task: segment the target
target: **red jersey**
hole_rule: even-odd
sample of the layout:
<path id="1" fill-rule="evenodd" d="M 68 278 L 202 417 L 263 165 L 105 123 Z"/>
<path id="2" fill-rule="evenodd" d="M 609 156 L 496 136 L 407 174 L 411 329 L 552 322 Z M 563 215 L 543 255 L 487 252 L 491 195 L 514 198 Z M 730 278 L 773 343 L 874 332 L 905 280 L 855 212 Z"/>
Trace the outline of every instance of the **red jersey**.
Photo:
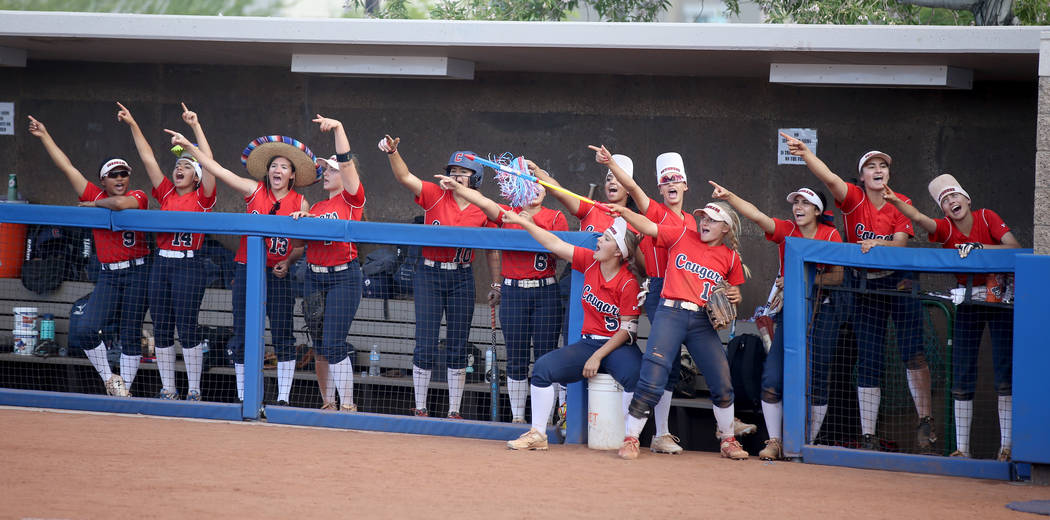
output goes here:
<path id="1" fill-rule="evenodd" d="M 342 189 L 339 195 L 316 203 L 310 208 L 310 213 L 324 219 L 338 219 L 358 221 L 362 219 L 363 207 L 365 203 L 365 193 L 363 185 L 359 185 L 356 195 Z M 314 265 L 330 267 L 347 263 L 357 258 L 357 251 L 356 244 L 350 242 L 332 241 L 308 241 L 306 253 L 307 262 Z"/>
<path id="2" fill-rule="evenodd" d="M 540 279 L 555 276 L 556 259 L 551 253 L 540 253 L 508 250 L 502 252 L 501 277 L 513 279 Z M 550 231 L 568 231 L 567 221 L 561 212 L 541 207 L 538 213 L 532 216 L 533 222 L 543 229 Z M 507 224 L 500 221 L 495 225 L 504 229 L 524 229 L 518 224 Z M 514 208 L 500 204 L 501 209 L 520 213 L 523 208 Z"/>
<path id="3" fill-rule="evenodd" d="M 175 186 L 166 176 L 160 185 L 153 188 L 152 195 L 161 204 L 161 210 L 170 211 L 211 212 L 216 200 L 216 189 L 209 198 L 206 194 L 201 184 L 197 189 L 183 195 L 178 194 Z M 195 250 L 200 249 L 203 238 L 203 233 L 175 232 L 161 232 L 156 235 L 158 248 L 178 251 Z"/>
<path id="4" fill-rule="evenodd" d="M 975 242 L 991 245 L 1002 245 L 1002 237 L 1010 230 L 1000 216 L 990 209 L 979 209 L 972 212 L 973 216 L 973 225 L 969 235 L 964 235 L 950 218 L 946 217 L 935 220 L 937 226 L 935 231 L 929 234 L 929 242 L 942 242 L 942 248 L 954 249 L 957 244 Z M 986 274 L 974 274 L 973 286 L 985 285 Z M 962 286 L 966 284 L 966 275 L 957 275 L 957 279 Z"/>
<path id="5" fill-rule="evenodd" d="M 644 256 L 647 276 L 661 278 L 666 276 L 668 269 L 668 252 L 666 248 L 658 245 L 653 237 L 644 236 L 640 242 L 640 248 Z M 689 213 L 683 213 L 682 217 L 678 216 L 663 204 L 651 200 L 645 215 L 649 220 L 659 225 L 670 225 L 680 228 L 696 230 L 697 226 L 694 216 Z"/>
<path id="6" fill-rule="evenodd" d="M 723 244 L 713 247 L 702 242 L 699 232 L 674 225 L 659 225 L 655 241 L 657 246 L 666 248 L 670 259 L 661 295 L 665 299 L 689 301 L 704 307 L 712 288 L 724 280 L 730 285 L 739 285 L 745 282 L 741 261 L 736 252 Z"/>
<path id="7" fill-rule="evenodd" d="M 772 234 L 766 233 L 764 238 L 779 245 L 779 266 L 778 276 L 783 276 L 784 265 L 785 243 L 787 237 L 798 237 L 805 238 L 800 229 L 794 221 L 785 220 L 773 218 L 775 225 L 775 229 Z M 813 238 L 815 240 L 822 240 L 834 242 L 842 242 L 841 236 L 836 228 L 823 224 L 818 223 L 816 232 Z"/>
<path id="8" fill-rule="evenodd" d="M 113 231 L 94 228 L 93 233 L 98 260 L 102 263 L 113 263 L 140 258 L 150 254 L 144 233 L 136 231 Z M 88 183 L 80 197 L 80 201 L 97 201 L 109 197 L 106 192 L 94 184 Z M 125 196 L 134 198 L 138 203 L 138 209 L 148 209 L 148 200 L 146 194 L 140 190 L 131 190 L 126 192 Z"/>
<path id="9" fill-rule="evenodd" d="M 881 209 L 877 209 L 868 198 L 864 189 L 854 184 L 847 184 L 848 188 L 846 196 L 841 202 L 836 201 L 836 205 L 844 214 L 846 229 L 846 241 L 850 243 L 857 243 L 861 241 L 871 239 L 892 240 L 894 233 L 902 232 L 914 237 L 914 231 L 910 220 L 899 211 L 893 204 L 885 203 Z M 899 192 L 895 195 L 907 204 L 913 204 L 909 198 Z"/>
<path id="10" fill-rule="evenodd" d="M 580 219 L 580 231 L 591 231 L 602 232 L 612 225 L 614 218 L 600 210 L 592 204 L 581 202 L 574 216 Z"/>
<path id="11" fill-rule="evenodd" d="M 304 196 L 291 189 L 279 202 L 275 199 L 272 191 L 268 189 L 263 181 L 259 181 L 256 190 L 245 198 L 247 213 L 269 215 L 273 210 L 276 203 L 280 206 L 271 214 L 285 216 L 301 209 Z M 267 257 L 266 263 L 267 267 L 272 267 L 289 256 L 292 249 L 290 239 L 281 237 L 266 237 L 264 241 Z M 240 245 L 235 257 L 235 261 L 241 263 L 247 263 L 247 236 L 241 236 Z"/>
<path id="12" fill-rule="evenodd" d="M 574 246 L 571 268 L 584 274 L 583 295 L 581 301 L 584 311 L 584 319 L 581 334 L 594 334 L 604 336 L 611 336 L 619 330 L 619 324 L 621 316 L 638 316 L 640 312 L 637 302 L 637 295 L 640 289 L 637 280 L 631 273 L 626 265 L 621 265 L 620 271 L 610 280 L 606 281 L 601 272 L 600 263 L 594 259 L 594 250 Z"/>
<path id="13" fill-rule="evenodd" d="M 469 227 L 487 227 L 488 218 L 480 208 L 472 204 L 463 209 L 459 208 L 452 193 L 441 189 L 439 185 L 423 180 L 421 192 L 413 200 L 424 209 L 424 224 Z M 434 262 L 451 262 L 467 264 L 473 262 L 473 248 L 457 248 L 425 246 L 421 249 L 423 257 Z"/>

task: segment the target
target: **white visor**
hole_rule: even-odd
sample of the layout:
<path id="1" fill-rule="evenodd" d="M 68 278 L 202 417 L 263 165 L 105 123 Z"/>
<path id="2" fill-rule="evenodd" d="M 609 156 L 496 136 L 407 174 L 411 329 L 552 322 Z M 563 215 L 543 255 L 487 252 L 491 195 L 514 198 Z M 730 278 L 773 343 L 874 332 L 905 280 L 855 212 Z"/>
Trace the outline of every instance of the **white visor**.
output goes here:
<path id="1" fill-rule="evenodd" d="M 822 213 L 824 209 L 823 205 L 816 193 L 808 188 L 799 188 L 799 189 L 791 193 L 787 197 L 787 201 L 793 204 L 796 196 L 801 196 L 806 200 L 818 208 L 818 213 Z"/>
<path id="2" fill-rule="evenodd" d="M 626 244 L 627 222 L 621 217 L 617 217 L 606 231 L 608 233 L 612 236 L 618 247 L 624 260 L 629 257 L 629 252 Z"/>

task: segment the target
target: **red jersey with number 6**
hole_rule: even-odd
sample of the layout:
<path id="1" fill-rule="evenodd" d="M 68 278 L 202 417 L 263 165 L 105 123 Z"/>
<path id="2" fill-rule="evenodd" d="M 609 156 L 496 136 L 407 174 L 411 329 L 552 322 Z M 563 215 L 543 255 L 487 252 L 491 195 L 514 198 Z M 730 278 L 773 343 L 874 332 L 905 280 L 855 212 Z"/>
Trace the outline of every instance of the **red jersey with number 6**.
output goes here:
<path id="1" fill-rule="evenodd" d="M 550 253 L 515 251 L 502 251 L 501 276 L 512 279 L 541 279 L 555 276 L 556 258 Z M 542 207 L 532 218 L 533 222 L 543 229 L 550 231 L 568 231 L 567 222 L 562 212 Z M 518 224 L 507 224 L 500 221 L 495 224 L 504 229 L 524 229 Z M 500 204 L 501 209 L 520 213 L 522 209 Z"/>
<path id="2" fill-rule="evenodd" d="M 93 229 L 97 259 L 102 263 L 111 263 L 140 258 L 149 254 L 149 250 L 144 233 L 135 231 L 114 231 L 98 229 Z M 105 191 L 94 184 L 88 183 L 80 197 L 80 201 L 97 201 L 108 197 Z M 140 190 L 130 190 L 124 195 L 133 198 L 138 202 L 138 209 L 148 209 L 148 200 L 146 194 Z"/>
<path id="3" fill-rule="evenodd" d="M 202 185 L 196 189 L 183 195 L 178 194 L 175 186 L 169 178 L 165 177 L 159 186 L 153 188 L 152 195 L 161 204 L 161 210 L 170 211 L 211 212 L 216 200 L 216 189 L 209 198 L 206 194 Z M 203 233 L 175 232 L 161 232 L 156 235 L 158 248 L 178 251 L 195 250 L 200 249 L 203 238 Z"/>
<path id="4" fill-rule="evenodd" d="M 301 210 L 303 196 L 294 190 L 290 190 L 280 201 L 276 200 L 272 191 L 260 180 L 254 192 L 245 197 L 246 206 L 246 212 L 251 214 L 276 215 L 287 216 L 296 211 Z M 267 259 L 266 263 L 267 267 L 272 267 L 288 257 L 292 249 L 290 239 L 282 237 L 266 237 L 263 242 L 266 249 Z M 235 261 L 241 263 L 247 263 L 247 237 L 242 235 L 239 248 L 235 257 Z"/>
<path id="5" fill-rule="evenodd" d="M 434 183 L 423 181 L 421 191 L 413 200 L 424 209 L 424 224 L 431 225 L 436 225 L 470 227 L 487 227 L 488 218 L 480 208 L 472 204 L 461 210 L 452 193 L 444 190 Z M 424 246 L 421 251 L 424 258 L 436 262 L 472 263 L 473 259 L 473 248 L 457 248 Z"/>
<path id="6" fill-rule="evenodd" d="M 1003 236 L 1011 231 L 1000 216 L 992 210 L 984 209 L 973 210 L 973 225 L 968 235 L 963 233 L 950 218 L 946 217 L 935 220 L 937 226 L 934 232 L 929 234 L 929 242 L 942 243 L 943 248 L 953 249 L 958 244 L 976 242 L 988 245 L 1001 245 Z M 973 285 L 982 287 L 986 282 L 986 274 L 974 274 Z M 967 275 L 957 275 L 958 282 L 962 285 L 966 284 Z"/>
<path id="7" fill-rule="evenodd" d="M 341 190 L 339 195 L 316 203 L 310 208 L 310 213 L 324 219 L 337 219 L 361 221 L 365 201 L 365 191 L 363 184 L 358 186 L 357 193 L 351 194 L 346 190 Z M 357 251 L 356 244 L 350 242 L 330 241 L 308 241 L 306 255 L 308 263 L 315 265 L 331 267 L 347 263 L 357 258 Z"/>
<path id="8" fill-rule="evenodd" d="M 868 197 L 864 189 L 854 184 L 847 184 L 847 194 L 841 202 L 836 201 L 837 207 L 843 212 L 846 226 L 846 242 L 855 243 L 870 239 L 892 240 L 894 233 L 902 232 L 914 237 L 914 231 L 910 220 L 899 211 L 894 205 L 887 202 L 880 208 L 876 208 Z M 908 204 L 912 204 L 911 200 L 906 196 L 900 193 L 895 193 L 898 198 Z"/>
<path id="9" fill-rule="evenodd" d="M 679 227 L 675 225 L 659 225 L 655 242 L 657 246 L 667 248 L 669 258 L 661 298 L 693 302 L 702 307 L 706 305 L 711 289 L 724 280 L 730 285 L 741 285 L 745 280 L 740 257 L 731 249 L 723 244 L 712 247 L 703 242 L 699 233 L 694 230 Z"/>
<path id="10" fill-rule="evenodd" d="M 620 271 L 610 280 L 606 280 L 601 271 L 600 262 L 594 259 L 595 250 L 574 246 L 571 268 L 584 274 L 583 295 L 581 301 L 584 311 L 584 320 L 581 334 L 592 334 L 610 337 L 618 331 L 621 316 L 638 316 L 640 312 L 637 302 L 639 287 L 637 279 L 632 275 L 626 265 L 621 265 Z"/>
<path id="11" fill-rule="evenodd" d="M 646 236 L 640 242 L 639 246 L 644 256 L 646 273 L 650 277 L 665 278 L 668 268 L 668 252 L 666 248 L 659 246 L 654 238 Z M 683 213 L 681 218 L 660 202 L 651 201 L 645 215 L 649 220 L 659 225 L 672 225 L 686 229 L 695 230 L 697 226 L 694 216 L 690 213 Z"/>

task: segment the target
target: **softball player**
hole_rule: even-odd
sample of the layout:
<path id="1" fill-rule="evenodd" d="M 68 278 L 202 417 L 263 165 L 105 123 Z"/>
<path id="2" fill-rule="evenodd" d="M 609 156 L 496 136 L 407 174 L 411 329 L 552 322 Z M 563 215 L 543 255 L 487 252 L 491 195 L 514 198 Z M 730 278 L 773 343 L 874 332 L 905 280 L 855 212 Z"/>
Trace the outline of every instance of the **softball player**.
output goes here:
<path id="1" fill-rule="evenodd" d="M 631 399 L 638 379 L 641 354 L 636 344 L 640 293 L 638 281 L 640 270 L 633 265 L 632 254 L 636 249 L 638 237 L 627 229 L 627 223 L 619 218 L 599 237 L 596 250 L 573 246 L 537 225 L 528 213 L 505 210 L 503 221 L 524 228 L 543 246 L 559 257 L 570 261 L 573 269 L 583 273 L 585 280 L 580 304 L 584 310 L 582 338 L 579 342 L 551 351 L 536 360 L 530 387 L 532 403 L 532 428 L 518 438 L 507 443 L 508 449 L 547 450 L 548 444 L 545 429 L 556 395 L 554 383 L 569 384 L 594 376 L 601 370 L 609 373 L 624 389 L 624 406 Z"/>
<path id="2" fill-rule="evenodd" d="M 240 176 L 223 167 L 191 143 L 181 134 L 167 130 L 173 137 L 171 143 L 180 145 L 194 156 L 204 169 L 243 195 L 248 213 L 290 216 L 295 211 L 308 211 L 308 202 L 291 186 L 307 186 L 317 181 L 319 176 L 312 152 L 297 140 L 282 136 L 263 136 L 252 141 L 241 156 L 250 175 L 263 179 L 257 181 Z M 266 302 L 266 313 L 270 321 L 271 336 L 278 361 L 278 405 L 287 405 L 293 380 L 296 360 L 293 331 L 293 313 L 294 299 L 287 270 L 303 253 L 303 247 L 293 247 L 290 239 L 281 237 L 266 238 L 266 265 L 270 269 L 265 278 Z M 237 263 L 233 288 L 234 333 L 227 345 L 228 350 L 234 358 L 238 398 L 244 400 L 244 354 L 247 259 L 247 238 L 242 236 L 239 249 L 235 257 Z"/>
<path id="3" fill-rule="evenodd" d="M 154 325 L 155 349 L 158 369 L 162 382 L 161 399 L 178 399 L 175 372 L 176 355 L 174 345 L 174 331 L 177 326 L 185 362 L 188 382 L 187 401 L 201 401 L 200 386 L 203 356 L 203 339 L 198 333 L 198 316 L 206 285 L 206 273 L 200 256 L 195 256 L 203 240 L 203 234 L 183 232 L 157 233 L 157 257 L 152 260 L 149 287 L 149 306 Z M 118 103 L 120 109 L 116 117 L 130 127 L 135 144 L 153 186 L 152 195 L 161 204 L 161 210 L 207 212 L 213 208 L 216 196 L 214 177 L 209 173 L 205 174 L 192 155 L 181 151 L 170 178 L 165 177 L 146 138 L 128 109 Z M 196 114 L 183 105 L 183 120 L 193 129 L 202 152 L 211 158 L 212 154 Z"/>
<path id="4" fill-rule="evenodd" d="M 977 360 L 982 334 L 987 323 L 992 343 L 995 383 L 998 399 L 998 414 L 1001 442 L 997 460 L 1006 461 L 1011 459 L 1012 364 L 1013 309 L 965 302 L 957 306 L 954 324 L 953 371 L 953 390 L 957 449 L 951 456 L 970 457 L 969 435 L 973 414 L 973 401 L 976 383 Z M 988 209 L 971 210 L 971 198 L 952 175 L 944 174 L 929 182 L 929 193 L 941 208 L 946 217 L 934 220 L 903 201 L 886 186 L 883 197 L 929 233 L 929 241 L 941 243 L 944 248 L 957 248 L 964 259 L 972 249 L 994 249 L 1021 248 L 1020 244 L 998 214 Z M 988 275 L 979 274 L 973 276 L 972 287 L 985 287 Z M 959 287 L 966 287 L 967 275 L 957 275 Z"/>
<path id="5" fill-rule="evenodd" d="M 460 407 L 465 384 L 467 359 L 466 344 L 474 310 L 475 289 L 472 266 L 473 248 L 422 247 L 423 261 L 417 268 L 413 281 L 416 324 L 416 342 L 413 358 L 413 376 L 416 416 L 428 416 L 426 398 L 437 351 L 441 319 L 444 313 L 447 325 L 446 357 L 449 392 L 449 418 L 461 419 Z M 400 139 L 387 136 L 379 144 L 380 149 L 387 153 L 395 180 L 414 194 L 416 203 L 423 207 L 425 224 L 473 227 L 486 227 L 489 218 L 478 208 L 456 193 L 450 193 L 434 183 L 423 181 L 411 173 L 397 149 Z M 482 182 L 484 166 L 465 157 L 473 152 L 457 151 L 452 154 L 446 166 L 446 174 L 471 189 L 476 189 Z M 494 285 L 499 268 L 499 252 L 489 251 L 488 259 Z"/>
<path id="6" fill-rule="evenodd" d="M 787 195 L 787 201 L 792 204 L 793 219 L 789 221 L 770 217 L 745 200 L 714 182 L 709 180 L 714 189 L 711 197 L 726 201 L 741 215 L 756 223 L 764 231 L 766 239 L 778 245 L 780 265 L 776 282 L 782 288 L 784 272 L 784 251 L 786 237 L 798 237 L 835 242 L 842 242 L 837 229 L 820 221 L 827 204 L 824 194 L 807 188 L 801 188 Z M 826 414 L 828 398 L 827 371 L 837 339 L 837 319 L 830 301 L 821 303 L 813 317 L 815 322 L 807 341 L 811 352 L 810 384 L 812 396 L 810 442 L 815 438 Z M 782 458 L 782 401 L 784 366 L 783 313 L 777 313 L 775 319 L 776 327 L 772 344 L 763 368 L 761 404 L 769 437 L 759 455 L 761 460 L 777 460 Z M 841 266 L 818 267 L 817 286 L 842 284 L 843 270 Z"/>
<path id="7" fill-rule="evenodd" d="M 318 369 L 319 382 L 329 374 L 342 403 L 339 410 L 351 412 L 358 411 L 353 399 L 353 369 L 350 349 L 346 339 L 362 296 L 363 278 L 355 244 L 346 242 L 308 241 L 306 245 L 306 256 L 309 269 L 307 273 L 305 294 L 324 293 L 324 316 L 321 337 L 312 337 L 318 364 L 328 364 L 328 373 Z M 308 212 L 293 212 L 292 218 L 310 217 L 361 221 L 365 201 L 365 191 L 361 183 L 345 130 L 341 122 L 318 114 L 313 122 L 318 123 L 322 132 L 334 132 L 336 154 L 328 159 L 318 159 L 317 164 L 323 171 L 323 186 L 330 198 L 313 205 Z M 336 409 L 335 399 L 325 396 L 323 409 Z"/>
<path id="8" fill-rule="evenodd" d="M 856 299 L 856 331 L 858 339 L 858 399 L 862 432 L 861 449 L 875 450 L 879 447 L 875 432 L 881 398 L 880 377 L 885 340 L 887 319 L 892 316 L 900 355 L 906 367 L 908 384 L 918 415 L 917 444 L 921 452 L 932 452 L 936 437 L 933 427 L 930 371 L 924 353 L 922 335 L 922 309 L 918 299 L 906 297 L 903 292 L 901 298 L 861 292 Z M 908 240 L 914 233 L 911 223 L 898 209 L 884 199 L 883 190 L 889 179 L 891 156 L 878 151 L 867 152 L 858 161 L 859 185 L 847 183 L 834 173 L 800 140 L 781 134 L 787 141 L 790 153 L 803 158 L 811 172 L 829 189 L 845 218 L 847 242 L 859 244 L 864 253 L 877 246 L 905 247 Z M 866 278 L 866 289 L 876 291 L 905 291 L 915 282 L 910 272 L 859 270 L 855 274 Z M 901 194 L 896 194 L 904 203 L 911 204 L 910 199 Z"/>
<path id="9" fill-rule="evenodd" d="M 501 270 L 502 284 L 493 282 L 489 300 L 491 305 L 500 304 L 500 322 L 507 349 L 507 381 L 513 423 L 525 423 L 525 403 L 529 385 L 528 378 L 531 344 L 536 359 L 557 348 L 561 310 L 555 274 L 556 260 L 551 254 L 505 250 L 502 254 Z M 501 220 L 502 211 L 510 211 L 520 214 L 542 229 L 549 231 L 568 231 L 567 222 L 562 213 L 542 206 L 545 195 L 545 189 L 539 184 L 537 197 L 526 207 L 513 208 L 493 202 L 477 191 L 464 187 L 452 178 L 439 175 L 440 187 L 460 196 L 481 209 L 492 222 L 503 229 L 522 229 L 521 225 Z"/>
<path id="10" fill-rule="evenodd" d="M 141 327 L 147 306 L 148 260 L 149 250 L 143 233 L 134 231 L 114 231 L 94 229 L 93 234 L 101 269 L 83 318 L 75 330 L 70 331 L 70 344 L 82 348 L 103 381 L 109 395 L 127 397 L 141 361 Z M 143 191 L 129 189 L 131 168 L 124 159 L 115 157 L 104 159 L 99 170 L 100 187 L 89 182 L 54 141 L 43 124 L 29 115 L 29 133 L 40 139 L 55 165 L 64 173 L 78 195 L 81 206 L 98 207 L 115 210 L 148 208 L 148 199 Z M 111 373 L 106 354 L 106 346 L 98 335 L 109 314 L 116 311 L 120 312 L 119 336 L 122 348 L 119 376 Z"/>
<path id="11" fill-rule="evenodd" d="M 650 414 L 650 410 L 664 394 L 674 358 L 678 356 L 683 343 L 707 381 L 718 428 L 722 456 L 734 459 L 745 459 L 749 456 L 735 439 L 733 391 L 727 358 L 720 339 L 703 309 L 711 289 L 723 281 L 735 286 L 744 283 L 747 269 L 742 263 L 737 237 L 740 227 L 739 218 L 728 204 L 718 200 L 693 213 L 699 214 L 700 223 L 696 231 L 673 224 L 658 224 L 622 206 L 612 205 L 613 211 L 620 213 L 628 223 L 644 235 L 655 238 L 654 245 L 666 249 L 671 262 L 667 264 L 667 277 L 655 315 L 651 317 L 651 332 L 639 374 L 639 379 L 627 416 L 627 433 L 618 455 L 625 459 L 636 459 L 639 451 L 639 436 Z"/>

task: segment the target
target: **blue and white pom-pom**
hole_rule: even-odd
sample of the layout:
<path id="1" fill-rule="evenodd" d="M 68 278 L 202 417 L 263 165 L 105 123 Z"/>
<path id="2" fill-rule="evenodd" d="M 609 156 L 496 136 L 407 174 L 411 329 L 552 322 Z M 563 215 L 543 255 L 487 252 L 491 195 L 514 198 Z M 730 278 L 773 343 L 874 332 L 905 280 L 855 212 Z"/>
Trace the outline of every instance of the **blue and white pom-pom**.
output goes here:
<path id="1" fill-rule="evenodd" d="M 540 189 L 538 184 L 520 176 L 503 171 L 497 171 L 495 179 L 499 186 L 501 195 L 508 201 L 512 207 L 525 207 L 532 203 L 538 195 Z M 528 176 L 528 169 L 524 157 L 515 157 L 509 152 L 501 155 L 493 160 L 523 174 Z"/>

